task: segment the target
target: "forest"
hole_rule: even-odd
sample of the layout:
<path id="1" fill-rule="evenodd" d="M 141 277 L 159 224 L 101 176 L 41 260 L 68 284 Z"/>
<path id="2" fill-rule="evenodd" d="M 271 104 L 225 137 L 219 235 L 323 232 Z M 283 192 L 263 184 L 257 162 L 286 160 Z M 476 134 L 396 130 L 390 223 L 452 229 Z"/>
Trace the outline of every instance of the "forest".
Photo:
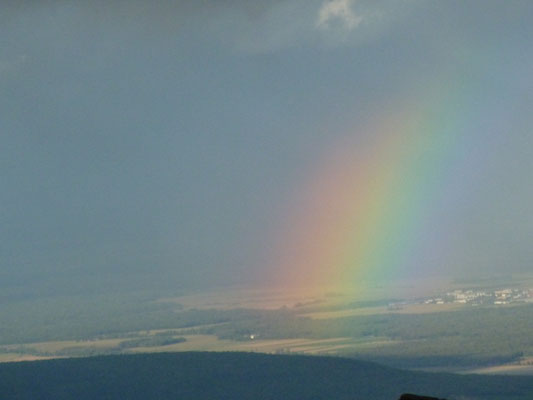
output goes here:
<path id="1" fill-rule="evenodd" d="M 192 352 L 107 356 L 0 364 L 0 392 L 5 400 L 47 399 L 64 400 L 104 399 L 108 400 L 167 399 L 259 399 L 316 400 L 325 399 L 348 400 L 396 400 L 404 392 L 418 393 L 453 400 L 465 399 L 476 400 L 533 400 L 533 385 L 530 377 L 514 376 L 490 376 L 441 374 L 404 371 L 368 362 L 332 357 L 291 356 L 244 353 L 212 353 Z"/>

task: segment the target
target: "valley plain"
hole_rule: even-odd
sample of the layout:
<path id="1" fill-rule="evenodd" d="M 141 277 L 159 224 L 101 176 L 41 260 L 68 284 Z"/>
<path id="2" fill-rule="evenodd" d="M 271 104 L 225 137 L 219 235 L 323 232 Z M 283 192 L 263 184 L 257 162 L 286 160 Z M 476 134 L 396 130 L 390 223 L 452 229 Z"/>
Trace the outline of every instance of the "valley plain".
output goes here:
<path id="1" fill-rule="evenodd" d="M 484 373 L 532 374 L 533 342 L 530 334 L 533 330 L 532 278 L 521 276 L 494 279 L 475 284 L 471 282 L 438 282 L 378 287 L 364 299 L 333 291 L 279 290 L 241 288 L 163 296 L 146 293 L 129 293 L 110 296 L 51 297 L 42 302 L 12 300 L 0 309 L 0 362 L 130 353 L 202 351 L 237 351 L 279 354 L 328 355 L 358 358 L 374 361 L 397 367 L 421 370 Z"/>

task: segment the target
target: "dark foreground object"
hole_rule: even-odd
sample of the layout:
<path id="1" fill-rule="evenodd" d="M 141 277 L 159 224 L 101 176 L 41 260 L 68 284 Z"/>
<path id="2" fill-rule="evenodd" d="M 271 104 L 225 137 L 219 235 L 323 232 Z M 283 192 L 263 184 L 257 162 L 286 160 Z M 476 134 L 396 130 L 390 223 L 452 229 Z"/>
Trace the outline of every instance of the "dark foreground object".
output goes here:
<path id="1" fill-rule="evenodd" d="M 217 353 L 189 352 L 107 356 L 72 359 L 64 359 L 0 364 L 0 400 L 20 399 L 127 400 L 131 399 L 156 400 L 177 399 L 184 400 L 229 399 L 316 400 L 320 399 L 337 400 L 396 400 L 401 393 L 423 393 L 446 399 L 520 400 L 533 399 L 533 378 L 517 376 L 465 376 L 449 374 L 433 374 L 398 370 L 372 363 L 340 358 L 242 353 Z"/>
<path id="2" fill-rule="evenodd" d="M 399 400 L 447 400 L 445 399 L 441 399 L 434 397 L 423 396 L 412 394 L 402 394 Z"/>

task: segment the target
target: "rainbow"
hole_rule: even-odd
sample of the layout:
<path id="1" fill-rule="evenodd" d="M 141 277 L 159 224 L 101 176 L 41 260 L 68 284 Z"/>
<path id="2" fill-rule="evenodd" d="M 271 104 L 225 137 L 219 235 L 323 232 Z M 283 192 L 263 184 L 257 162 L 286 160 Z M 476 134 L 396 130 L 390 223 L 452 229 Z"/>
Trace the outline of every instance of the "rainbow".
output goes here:
<path id="1" fill-rule="evenodd" d="M 438 87 L 443 94 L 429 96 L 434 101 L 420 101 L 414 104 L 404 103 L 400 111 L 385 113 L 386 117 L 369 128 L 352 128 L 326 151 L 324 157 L 313 166 L 306 183 L 298 185 L 279 239 L 273 264 L 279 285 L 287 287 L 318 286 L 360 290 L 362 283 L 416 275 L 421 263 L 428 259 L 421 256 L 431 253 L 432 240 L 426 240 L 440 230 L 439 224 L 446 219 L 446 211 L 450 203 L 464 195 L 468 182 L 458 183 L 457 178 L 476 143 L 470 126 L 476 119 L 465 98 L 457 98 Z M 443 234 L 439 245 L 441 251 L 446 245 L 447 236 Z"/>

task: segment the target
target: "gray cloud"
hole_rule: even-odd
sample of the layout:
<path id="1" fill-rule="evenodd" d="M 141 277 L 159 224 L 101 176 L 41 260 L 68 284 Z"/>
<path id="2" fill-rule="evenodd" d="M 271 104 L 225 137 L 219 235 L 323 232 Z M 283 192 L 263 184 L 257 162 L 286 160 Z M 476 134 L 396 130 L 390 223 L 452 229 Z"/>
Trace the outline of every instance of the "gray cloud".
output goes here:
<path id="1" fill-rule="evenodd" d="M 465 200 L 461 210 L 445 208 L 450 231 L 459 242 L 452 247 L 456 273 L 467 264 L 470 271 L 498 270 L 502 254 L 508 255 L 509 269 L 529 269 L 531 230 L 531 185 L 527 184 L 531 169 L 531 81 L 529 72 L 533 63 L 529 1 L 502 13 L 498 2 L 449 3 L 406 1 L 346 1 L 359 23 L 350 30 L 345 26 L 346 10 L 326 13 L 330 29 L 317 28 L 321 8 L 328 4 L 321 0 L 223 1 L 161 1 L 68 2 L 59 0 L 2 2 L 0 32 L 0 128 L 2 143 L 0 147 L 0 236 L 3 278 L 22 281 L 60 275 L 79 277 L 93 274 L 158 276 L 171 275 L 182 282 L 213 284 L 256 278 L 265 271 L 285 216 L 288 198 L 329 145 L 348 133 L 365 142 L 365 122 L 382 119 L 393 104 L 419 100 L 412 95 L 443 81 L 442 90 L 469 95 L 467 118 L 476 137 L 486 137 L 488 146 L 477 146 L 493 158 L 486 166 L 472 158 L 457 178 L 473 173 L 479 194 Z M 503 132 L 506 138 L 494 146 L 490 141 Z"/>
<path id="2" fill-rule="evenodd" d="M 8 2 L 2 5 L 2 17 L 7 25 L 27 24 L 37 20 L 42 25 L 59 23 L 64 26 L 65 32 L 87 32 L 100 29 L 104 32 L 111 28 L 115 35 L 122 33 L 125 39 L 158 40 L 164 35 L 166 40 L 178 39 L 187 35 L 189 40 L 204 40 L 217 42 L 238 51 L 264 53 L 297 46 L 324 46 L 363 43 L 378 36 L 418 8 L 418 1 L 406 1 L 402 7 L 390 0 L 375 1 L 329 0 L 272 0 L 257 2 L 238 0 L 217 1 L 213 0 L 195 1 L 171 0 L 156 2 L 115 0 L 109 2 L 101 1 L 74 3 L 62 0 L 51 0 L 44 2 L 26 0 L 18 2 Z M 36 40 L 46 39 L 37 36 Z"/>

